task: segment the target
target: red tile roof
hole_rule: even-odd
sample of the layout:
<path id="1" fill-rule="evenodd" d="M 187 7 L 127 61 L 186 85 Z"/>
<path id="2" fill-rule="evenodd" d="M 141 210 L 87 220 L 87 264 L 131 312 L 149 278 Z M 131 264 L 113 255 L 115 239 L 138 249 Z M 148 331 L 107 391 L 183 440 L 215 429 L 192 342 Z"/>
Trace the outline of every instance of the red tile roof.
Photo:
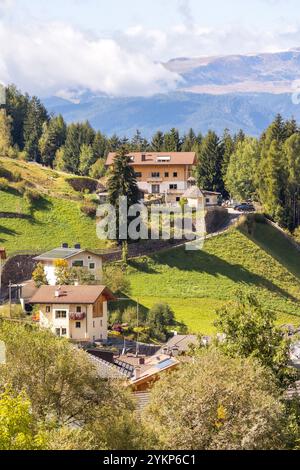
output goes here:
<path id="1" fill-rule="evenodd" d="M 140 153 L 133 152 L 128 154 L 129 156 L 133 157 L 132 165 L 175 165 L 196 165 L 196 152 L 154 152 L 146 153 L 138 152 Z M 107 167 L 108 166 L 112 165 L 117 153 L 109 153 L 106 163 Z"/>
<path id="2" fill-rule="evenodd" d="M 115 299 L 112 293 L 107 287 L 99 285 L 91 285 L 89 286 L 61 286 L 60 291 L 61 292 L 60 296 L 54 295 L 59 288 L 59 286 L 41 286 L 28 302 L 32 304 L 94 304 L 102 294 L 109 300 L 113 300 Z"/>

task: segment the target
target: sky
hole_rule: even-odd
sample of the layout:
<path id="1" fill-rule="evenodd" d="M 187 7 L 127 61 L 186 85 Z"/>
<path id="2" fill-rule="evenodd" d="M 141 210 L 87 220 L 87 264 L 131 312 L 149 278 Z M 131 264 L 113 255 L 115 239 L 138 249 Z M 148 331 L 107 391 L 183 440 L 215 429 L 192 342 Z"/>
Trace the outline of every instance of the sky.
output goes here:
<path id="1" fill-rule="evenodd" d="M 75 90 L 89 89 L 94 92 L 101 92 L 116 96 L 145 96 L 175 90 L 180 82 L 180 76 L 167 70 L 161 63 L 176 57 L 196 57 L 218 55 L 274 52 L 300 46 L 300 11 L 299 0 L 252 0 L 248 2 L 241 0 L 50 0 L 0 0 L 0 81 L 4 83 L 15 83 L 23 90 L 43 96 L 54 95 L 68 97 Z"/>

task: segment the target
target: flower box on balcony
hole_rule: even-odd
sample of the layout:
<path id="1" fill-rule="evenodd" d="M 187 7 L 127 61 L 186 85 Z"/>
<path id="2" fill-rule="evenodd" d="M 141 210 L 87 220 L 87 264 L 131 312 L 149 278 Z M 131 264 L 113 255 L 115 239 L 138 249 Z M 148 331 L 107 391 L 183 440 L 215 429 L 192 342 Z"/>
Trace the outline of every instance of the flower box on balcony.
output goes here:
<path id="1" fill-rule="evenodd" d="M 70 313 L 70 320 L 79 321 L 84 320 L 86 316 L 86 314 L 84 313 Z"/>

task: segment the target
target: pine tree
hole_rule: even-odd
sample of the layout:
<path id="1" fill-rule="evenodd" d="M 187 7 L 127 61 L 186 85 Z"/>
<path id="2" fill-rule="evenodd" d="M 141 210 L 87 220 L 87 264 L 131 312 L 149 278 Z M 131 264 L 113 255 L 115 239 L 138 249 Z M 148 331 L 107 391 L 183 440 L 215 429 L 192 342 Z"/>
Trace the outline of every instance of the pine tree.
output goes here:
<path id="1" fill-rule="evenodd" d="M 137 203 L 139 199 L 139 192 L 136 179 L 135 173 L 133 167 L 130 165 L 131 161 L 128 155 L 128 151 L 126 147 L 122 147 L 119 151 L 115 158 L 111 174 L 108 181 L 109 202 L 115 207 L 118 207 L 118 201 L 120 196 L 126 196 L 128 201 L 128 206 L 132 205 Z"/>
<path id="2" fill-rule="evenodd" d="M 7 156 L 12 143 L 11 134 L 11 125 L 12 121 L 11 117 L 7 115 L 6 111 L 4 109 L 0 109 L 0 156 Z"/>
<path id="3" fill-rule="evenodd" d="M 6 105 L 7 113 L 12 119 L 12 141 L 13 145 L 17 145 L 20 150 L 24 150 L 24 124 L 28 109 L 30 100 L 27 94 L 23 95 L 14 85 L 11 85 L 6 88 Z"/>
<path id="4" fill-rule="evenodd" d="M 26 117 L 24 123 L 24 148 L 27 153 L 30 160 L 38 162 L 41 162 L 41 156 L 39 146 L 39 142 L 42 135 L 43 129 L 43 124 L 49 120 L 48 114 L 46 109 L 37 97 L 33 97 L 30 101 L 27 110 Z"/>
<path id="5" fill-rule="evenodd" d="M 95 136 L 94 141 L 92 146 L 95 159 L 95 161 L 99 159 L 105 159 L 107 155 L 108 151 L 108 145 L 107 138 L 99 131 L 98 131 Z"/>
<path id="6" fill-rule="evenodd" d="M 64 147 L 64 162 L 65 170 L 72 173 L 79 174 L 80 159 L 81 149 L 82 145 L 92 146 L 94 142 L 95 138 L 95 133 L 88 121 L 84 123 L 79 123 L 68 125 L 66 141 Z"/>
<path id="7" fill-rule="evenodd" d="M 88 176 L 91 168 L 92 166 L 95 162 L 95 158 L 92 146 L 90 145 L 84 144 L 81 146 L 80 155 L 79 174 L 83 176 Z"/>
<path id="8" fill-rule="evenodd" d="M 181 141 L 180 139 L 178 130 L 174 128 L 172 128 L 169 133 L 165 134 L 164 143 L 164 151 L 169 152 L 180 152 L 181 148 Z"/>
<path id="9" fill-rule="evenodd" d="M 223 157 L 222 172 L 223 178 L 226 175 L 231 156 L 233 154 L 235 147 L 234 141 L 231 136 L 228 129 L 225 129 L 223 136 L 221 146 L 222 144 Z"/>
<path id="10" fill-rule="evenodd" d="M 135 135 L 132 139 L 131 144 L 131 150 L 134 152 L 144 152 L 146 151 L 148 147 L 148 143 L 146 139 L 142 137 L 141 132 L 138 130 L 137 130 Z"/>
<path id="11" fill-rule="evenodd" d="M 162 152 L 164 149 L 164 135 L 161 131 L 157 131 L 154 135 L 151 142 L 150 146 L 152 151 L 157 152 Z"/>
<path id="12" fill-rule="evenodd" d="M 119 197 L 127 197 L 127 201 L 128 209 L 129 207 L 139 202 L 139 191 L 134 170 L 130 163 L 131 163 L 130 157 L 128 155 L 128 150 L 126 147 L 122 147 L 115 158 L 112 170 L 107 185 L 109 196 L 109 202 L 116 208 L 117 216 L 117 237 L 119 240 L 119 222 L 124 215 L 119 212 Z M 124 222 L 128 225 L 130 221 L 129 218 Z"/>
<path id="13" fill-rule="evenodd" d="M 192 128 L 191 128 L 188 133 L 189 134 L 185 135 L 183 140 L 182 147 L 182 151 L 185 152 L 191 152 L 196 142 L 196 135 Z"/>
<path id="14" fill-rule="evenodd" d="M 222 166 L 223 160 L 222 150 L 219 139 L 215 132 L 209 131 L 203 141 L 198 154 L 197 169 L 197 179 L 199 187 L 206 190 L 213 191 L 224 192 L 224 184 L 222 174 Z"/>
<path id="15" fill-rule="evenodd" d="M 40 139 L 39 144 L 40 151 L 41 155 L 41 162 L 46 165 L 53 167 L 53 163 L 57 152 L 64 144 L 66 139 L 66 131 L 67 127 L 63 118 L 60 114 L 58 117 L 53 117 L 50 121 L 43 124 L 43 133 Z"/>

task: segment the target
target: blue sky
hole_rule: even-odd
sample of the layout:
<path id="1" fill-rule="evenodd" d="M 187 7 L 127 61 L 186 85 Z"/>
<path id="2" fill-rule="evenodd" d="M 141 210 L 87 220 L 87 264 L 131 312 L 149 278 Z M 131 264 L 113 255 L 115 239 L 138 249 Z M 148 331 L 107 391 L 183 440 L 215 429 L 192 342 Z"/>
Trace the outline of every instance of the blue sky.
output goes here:
<path id="1" fill-rule="evenodd" d="M 300 46 L 300 17 L 299 0 L 252 0 L 248 2 L 241 0 L 64 0 L 0 0 L 0 82 L 14 82 L 23 89 L 43 95 L 55 94 L 66 97 L 70 89 L 89 89 L 116 95 L 147 95 L 176 89 L 179 77 L 165 69 L 160 63 L 175 57 L 189 57 L 278 51 Z"/>

